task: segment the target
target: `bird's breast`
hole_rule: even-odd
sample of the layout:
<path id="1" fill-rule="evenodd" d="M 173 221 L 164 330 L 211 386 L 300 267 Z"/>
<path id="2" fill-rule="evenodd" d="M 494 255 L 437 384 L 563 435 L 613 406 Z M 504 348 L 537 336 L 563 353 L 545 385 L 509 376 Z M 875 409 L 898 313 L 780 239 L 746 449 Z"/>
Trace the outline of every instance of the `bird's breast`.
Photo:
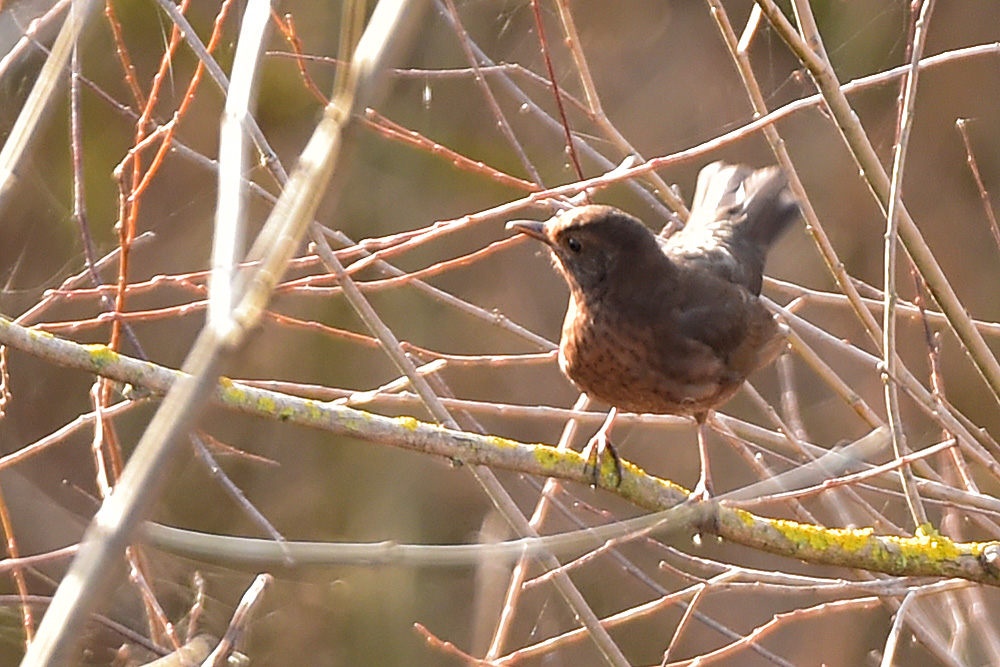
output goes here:
<path id="1" fill-rule="evenodd" d="M 609 307 L 607 303 L 588 304 L 571 300 L 563 326 L 559 357 L 560 368 L 578 388 L 592 397 L 626 411 L 648 413 L 694 415 L 704 412 L 733 394 L 741 382 L 727 374 L 721 359 L 707 346 L 688 338 L 660 316 L 654 328 L 646 318 L 629 316 L 626 311 Z"/>

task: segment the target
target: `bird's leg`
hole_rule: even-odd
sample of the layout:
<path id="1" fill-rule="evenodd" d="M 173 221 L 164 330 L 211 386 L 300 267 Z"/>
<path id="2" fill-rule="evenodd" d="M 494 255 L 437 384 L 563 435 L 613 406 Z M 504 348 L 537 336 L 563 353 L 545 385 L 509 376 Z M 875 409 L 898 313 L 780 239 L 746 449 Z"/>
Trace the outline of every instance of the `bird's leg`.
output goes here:
<path id="1" fill-rule="evenodd" d="M 698 442 L 700 461 L 700 472 L 699 479 L 695 488 L 691 494 L 691 498 L 698 500 L 709 500 L 713 493 L 713 488 L 710 471 L 710 466 L 707 447 L 707 435 L 708 433 L 707 420 L 708 413 L 700 413 L 695 416 L 698 426 Z"/>
<path id="2" fill-rule="evenodd" d="M 617 485 L 622 482 L 622 469 L 620 459 L 609 437 L 610 433 L 617 411 L 613 406 L 601 427 L 588 443 L 583 453 L 587 462 L 585 466 L 585 473 L 589 468 L 592 472 L 592 483 L 596 487 L 600 478 L 601 463 L 606 452 L 612 457 L 617 475 Z"/>

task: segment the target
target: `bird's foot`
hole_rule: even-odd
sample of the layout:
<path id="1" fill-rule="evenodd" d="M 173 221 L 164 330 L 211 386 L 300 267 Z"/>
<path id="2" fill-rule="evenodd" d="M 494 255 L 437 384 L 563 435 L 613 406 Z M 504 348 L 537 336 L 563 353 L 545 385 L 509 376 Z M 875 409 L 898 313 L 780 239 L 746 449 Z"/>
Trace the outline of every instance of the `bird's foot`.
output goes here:
<path id="1" fill-rule="evenodd" d="M 712 485 L 710 477 L 706 474 L 704 468 L 693 491 L 689 494 L 688 498 L 693 501 L 698 502 L 711 500 L 713 494 Z"/>
<path id="2" fill-rule="evenodd" d="M 612 458 L 616 478 L 615 487 L 619 486 L 623 478 L 621 460 L 613 444 L 607 436 L 605 429 L 601 429 L 588 443 L 583 453 L 586 461 L 584 468 L 585 473 L 590 473 L 593 487 L 599 486 L 601 475 L 602 463 L 606 453 Z"/>
<path id="3" fill-rule="evenodd" d="M 701 415 L 696 417 L 698 425 L 697 437 L 699 450 L 700 468 L 700 473 L 698 482 L 689 497 L 695 501 L 706 501 L 711 499 L 713 494 L 713 489 L 707 445 L 707 434 L 708 428 L 706 422 L 707 415 Z"/>

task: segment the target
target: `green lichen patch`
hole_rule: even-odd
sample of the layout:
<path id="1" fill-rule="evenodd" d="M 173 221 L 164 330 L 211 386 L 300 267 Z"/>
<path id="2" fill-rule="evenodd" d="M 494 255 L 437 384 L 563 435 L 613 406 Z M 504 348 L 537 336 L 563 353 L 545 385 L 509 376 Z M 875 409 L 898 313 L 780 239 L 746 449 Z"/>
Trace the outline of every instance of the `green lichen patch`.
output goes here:
<path id="1" fill-rule="evenodd" d="M 91 344 L 82 346 L 88 353 L 96 369 L 103 368 L 112 363 L 117 362 L 120 358 L 118 354 L 106 345 L 100 344 Z"/>

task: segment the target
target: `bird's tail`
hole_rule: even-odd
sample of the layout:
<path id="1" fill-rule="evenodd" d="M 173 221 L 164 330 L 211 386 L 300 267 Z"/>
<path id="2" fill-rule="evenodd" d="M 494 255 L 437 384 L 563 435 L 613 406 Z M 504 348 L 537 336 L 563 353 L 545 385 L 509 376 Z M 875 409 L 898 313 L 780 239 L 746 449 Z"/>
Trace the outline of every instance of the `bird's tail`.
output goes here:
<path id="1" fill-rule="evenodd" d="M 700 172 L 690 216 L 685 227 L 665 241 L 665 250 L 677 259 L 699 265 L 721 277 L 744 286 L 755 295 L 760 293 L 764 266 L 768 250 L 777 237 L 798 216 L 799 208 L 787 185 L 787 179 L 779 167 L 772 167 L 756 170 L 743 165 L 731 165 L 717 162 L 704 167 Z"/>
<path id="2" fill-rule="evenodd" d="M 759 248 L 764 254 L 779 235 L 799 214 L 799 206 L 787 186 L 787 179 L 780 167 L 774 166 L 756 170 L 744 165 L 733 165 L 717 162 L 705 166 L 699 174 L 694 200 L 691 209 L 693 218 L 695 214 L 708 216 L 710 220 L 689 222 L 712 225 L 715 221 L 728 220 L 732 225 L 732 232 L 741 242 L 748 242 Z"/>

